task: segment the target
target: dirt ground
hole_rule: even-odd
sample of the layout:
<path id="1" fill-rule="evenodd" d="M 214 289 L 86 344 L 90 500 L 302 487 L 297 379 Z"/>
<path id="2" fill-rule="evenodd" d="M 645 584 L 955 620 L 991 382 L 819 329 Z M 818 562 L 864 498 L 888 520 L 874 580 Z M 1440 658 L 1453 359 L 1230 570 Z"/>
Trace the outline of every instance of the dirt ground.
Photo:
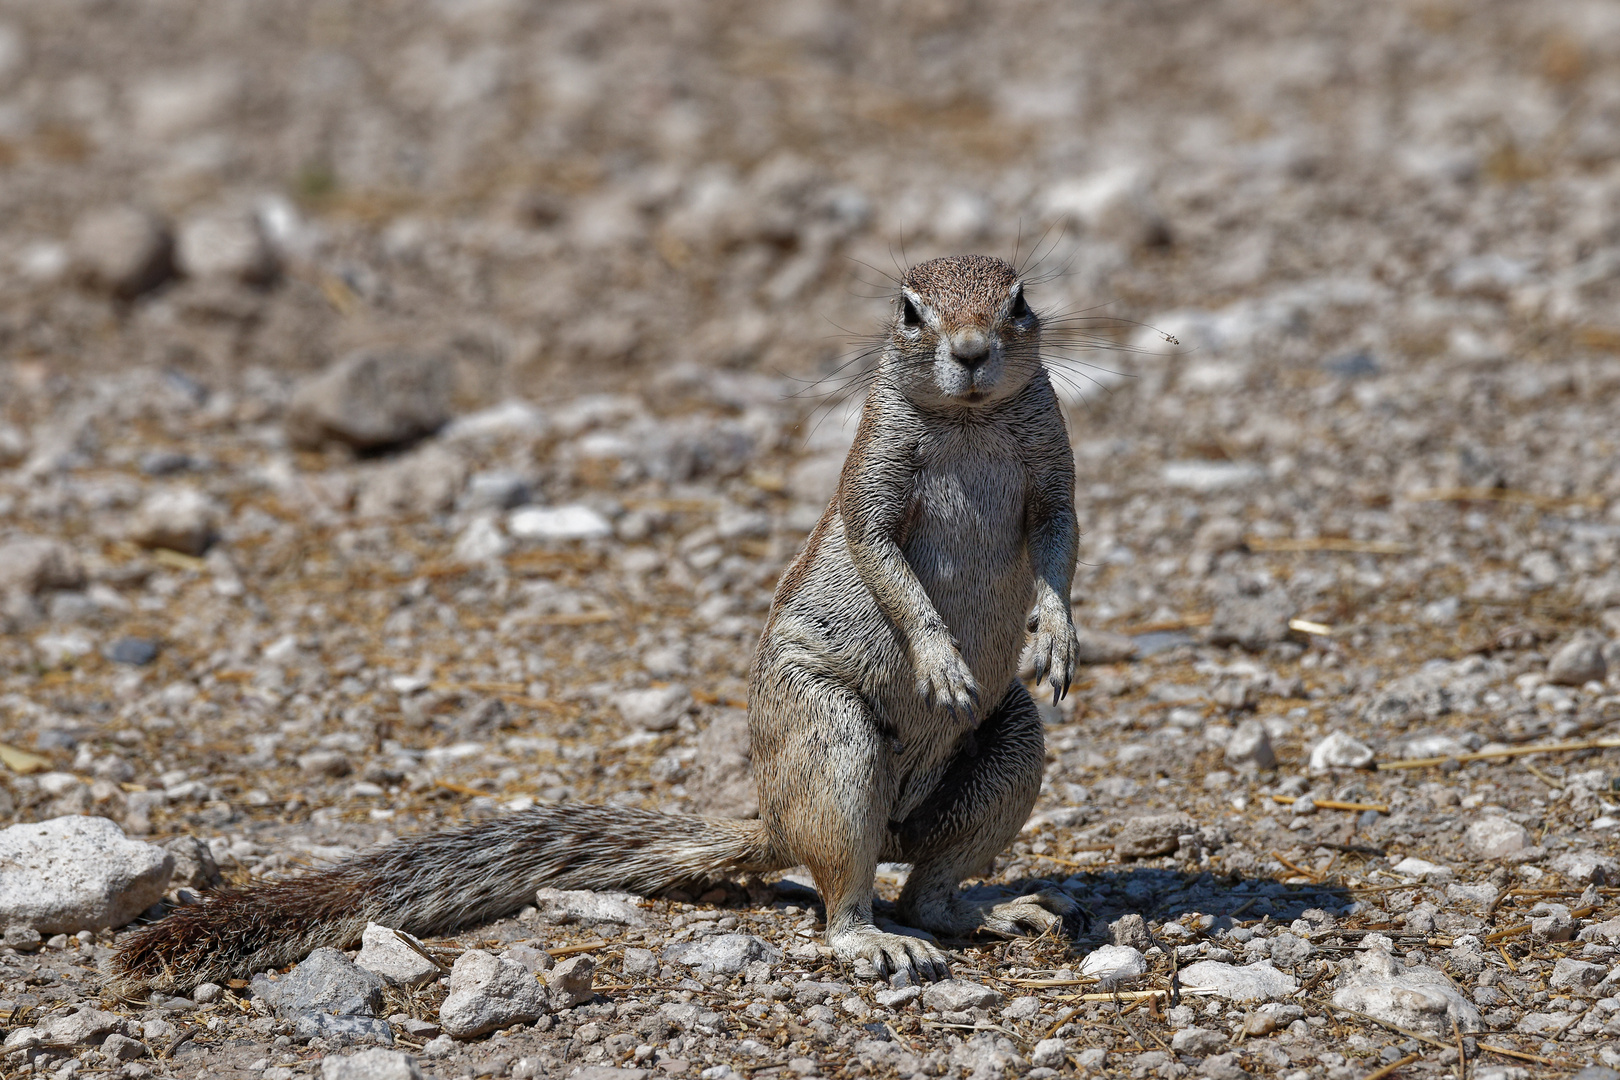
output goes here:
<path id="1" fill-rule="evenodd" d="M 1522 1080 L 1620 1064 L 1620 750 L 1620 7 L 1600 2 L 919 2 L 915 4 L 280 0 L 13 0 L 0 6 L 0 622 L 0 825 L 99 813 L 144 839 L 200 838 L 230 881 L 290 872 L 402 834 L 563 799 L 746 816 L 753 811 L 742 722 L 747 664 L 776 580 L 827 501 L 860 401 L 863 337 L 880 329 L 897 268 L 937 254 L 984 250 L 1025 264 L 1031 301 L 1066 341 L 1047 357 L 1068 409 L 1083 535 L 1073 606 L 1093 661 L 1048 724 L 1048 777 L 1032 821 L 984 884 L 1015 891 L 1052 882 L 1085 906 L 1062 940 L 948 942 L 957 975 L 997 992 L 961 1009 L 892 999 L 818 950 L 816 898 L 792 879 L 647 902 L 644 928 L 555 923 L 532 911 L 433 947 L 581 946 L 598 961 L 595 1001 L 478 1041 L 429 1044 L 443 985 L 389 997 L 394 1043 L 437 1077 L 556 1076 L 608 1064 L 674 1076 L 1103 1074 L 1353 1080 L 1400 1061 L 1400 1076 Z M 349 1047 L 304 1041 L 238 986 L 216 1001 L 113 999 L 100 974 L 115 936 L 0 951 L 0 1031 L 88 1002 L 122 1014 L 146 1055 L 125 1063 L 82 1047 L 0 1056 L 0 1074 L 303 1078 Z M 437 357 L 458 419 L 430 437 L 374 453 L 289 439 L 295 387 L 365 346 Z M 726 932 L 758 934 L 782 956 L 745 977 L 631 966 L 625 955 Z M 1399 994 L 1401 966 L 1437 972 L 1455 997 L 1432 1030 L 1381 1020 L 1366 985 Z M 1197 964 L 1267 965 L 1292 985 L 1246 1002 L 1190 986 L 1182 972 Z M 1104 943 L 1139 946 L 1149 970 L 1103 1001 L 1082 962 Z M 53 540 L 47 562 L 9 564 L 5 544 Z"/>

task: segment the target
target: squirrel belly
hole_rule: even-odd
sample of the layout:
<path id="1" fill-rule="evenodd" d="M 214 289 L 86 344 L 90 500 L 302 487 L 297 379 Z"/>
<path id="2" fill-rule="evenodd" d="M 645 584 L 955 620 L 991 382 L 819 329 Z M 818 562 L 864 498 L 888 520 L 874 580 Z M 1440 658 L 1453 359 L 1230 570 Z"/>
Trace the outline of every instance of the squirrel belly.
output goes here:
<path id="1" fill-rule="evenodd" d="M 114 958 L 114 981 L 121 989 L 179 991 L 206 981 L 220 982 L 295 962 L 320 946 L 346 948 L 357 944 L 368 921 L 422 936 L 441 934 L 511 914 L 530 902 L 538 888 L 621 890 L 650 894 L 732 873 L 780 870 L 762 823 L 672 815 L 610 805 L 561 804 L 534 808 L 457 830 L 403 838 L 383 848 L 294 878 L 213 892 L 203 904 L 183 908 L 129 936 Z"/>

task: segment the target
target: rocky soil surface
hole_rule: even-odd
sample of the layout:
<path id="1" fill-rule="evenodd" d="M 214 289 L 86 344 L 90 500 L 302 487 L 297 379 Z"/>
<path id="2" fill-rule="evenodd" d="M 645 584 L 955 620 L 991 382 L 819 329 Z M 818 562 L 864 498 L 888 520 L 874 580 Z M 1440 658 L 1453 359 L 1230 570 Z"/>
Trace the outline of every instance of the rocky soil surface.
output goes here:
<path id="1" fill-rule="evenodd" d="M 278 3 L 15 1 L 0 11 L 0 816 L 0 1075 L 364 1080 L 418 1077 L 1037 1076 L 1358 1079 L 1372 1074 L 1505 1080 L 1620 1069 L 1620 436 L 1620 12 L 1594 2 L 914 4 L 286 0 Z M 1084 540 L 1073 598 L 1089 661 L 1071 698 L 1047 711 L 1049 772 L 1034 818 L 982 889 L 1065 888 L 1086 910 L 1061 940 L 949 942 L 954 982 L 895 988 L 833 963 L 819 944 L 817 898 L 798 875 L 655 899 L 547 894 L 506 921 L 420 944 L 375 926 L 359 955 L 324 950 L 290 971 L 133 1002 L 105 991 L 104 964 L 130 918 L 155 919 L 215 884 L 291 873 L 399 835 L 567 799 L 750 815 L 743 677 L 775 580 L 826 503 L 860 403 L 862 350 L 899 262 L 968 249 L 1025 257 L 1070 415 Z M 882 868 L 883 896 L 895 896 L 906 868 Z"/>

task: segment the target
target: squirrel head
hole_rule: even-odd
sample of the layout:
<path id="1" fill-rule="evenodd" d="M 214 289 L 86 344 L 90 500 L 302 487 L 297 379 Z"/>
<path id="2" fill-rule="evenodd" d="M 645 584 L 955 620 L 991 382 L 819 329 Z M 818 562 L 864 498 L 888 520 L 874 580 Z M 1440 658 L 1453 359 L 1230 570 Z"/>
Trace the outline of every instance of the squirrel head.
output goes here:
<path id="1" fill-rule="evenodd" d="M 935 259 L 913 266 L 901 280 L 883 362 L 888 377 L 908 398 L 920 404 L 984 407 L 1007 399 L 1020 392 L 1041 369 L 1040 350 L 1041 321 L 1024 298 L 1024 284 L 1013 265 L 993 256 L 971 255 Z"/>

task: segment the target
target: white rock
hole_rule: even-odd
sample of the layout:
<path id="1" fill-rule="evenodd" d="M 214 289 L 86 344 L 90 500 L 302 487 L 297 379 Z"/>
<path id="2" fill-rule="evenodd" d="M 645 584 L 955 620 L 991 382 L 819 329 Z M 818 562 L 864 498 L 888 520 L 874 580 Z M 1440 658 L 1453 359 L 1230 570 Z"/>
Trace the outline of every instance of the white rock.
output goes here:
<path id="1" fill-rule="evenodd" d="M 1565 877 L 1578 884 L 1605 884 L 1620 878 L 1620 864 L 1613 858 L 1590 851 L 1565 852 L 1552 860 L 1552 868 Z"/>
<path id="2" fill-rule="evenodd" d="M 1067 1045 L 1063 1039 L 1047 1038 L 1036 1043 L 1030 1054 L 1030 1065 L 1040 1068 L 1062 1068 L 1067 1062 Z"/>
<path id="3" fill-rule="evenodd" d="M 1485 859 L 1506 859 L 1527 851 L 1533 847 L 1532 836 L 1525 828 L 1506 818 L 1488 815 L 1470 824 L 1464 834 L 1464 843 L 1477 857 Z"/>
<path id="4" fill-rule="evenodd" d="M 600 513 L 584 505 L 573 504 L 554 507 L 527 507 L 515 511 L 508 517 L 507 528 L 511 535 L 519 538 L 552 541 L 578 540 L 600 538 L 612 535 L 612 525 Z"/>
<path id="5" fill-rule="evenodd" d="M 959 979 L 949 979 L 931 984 L 923 989 L 922 1002 L 924 1008 L 944 1012 L 958 1012 L 974 1008 L 989 1008 L 998 1005 L 1003 997 L 998 991 L 981 984 Z"/>
<path id="6" fill-rule="evenodd" d="M 152 844 L 128 840 L 118 826 L 106 818 L 75 816 L 0 829 L 0 865 L 7 869 L 0 877 L 0 924 L 26 925 L 48 935 L 123 926 L 161 898 L 174 868 L 173 856 Z"/>
<path id="7" fill-rule="evenodd" d="M 1169 486 L 1204 493 L 1248 485 L 1264 478 L 1267 473 L 1262 466 L 1249 462 L 1192 460 L 1166 463 L 1161 471 L 1163 481 Z"/>
<path id="8" fill-rule="evenodd" d="M 1404 876 L 1420 880 L 1438 883 L 1451 880 L 1455 873 L 1449 868 L 1416 857 L 1408 856 L 1392 867 L 1395 872 Z"/>
<path id="9" fill-rule="evenodd" d="M 185 221 L 179 231 L 176 247 L 176 262 L 181 272 L 190 277 L 205 280 L 229 280 L 252 285 L 266 284 L 275 278 L 278 267 L 277 260 L 256 215 L 244 211 L 209 214 Z"/>
<path id="10" fill-rule="evenodd" d="M 1335 731 L 1317 743 L 1312 749 L 1309 756 L 1309 771 L 1313 773 L 1324 773 L 1334 769 L 1365 769 L 1374 762 L 1374 751 L 1365 744 L 1342 732 Z"/>
<path id="11" fill-rule="evenodd" d="M 546 974 L 546 981 L 551 994 L 552 1007 L 558 1009 L 569 1008 L 589 1002 L 595 995 L 593 984 L 595 962 L 590 956 L 578 955 L 559 962 Z"/>
<path id="12" fill-rule="evenodd" d="M 449 980 L 449 994 L 440 1008 L 440 1023 L 446 1033 L 460 1039 L 469 1039 L 512 1024 L 533 1022 L 546 1012 L 546 999 L 534 976 L 515 960 L 502 960 L 481 949 L 464 952 L 455 962 Z"/>
<path id="13" fill-rule="evenodd" d="M 1609 973 L 1609 969 L 1601 965 L 1566 957 L 1556 961 L 1548 983 L 1551 990 L 1572 989 L 1577 991 L 1590 989 L 1603 982 Z"/>
<path id="14" fill-rule="evenodd" d="M 685 686 L 673 684 L 666 686 L 620 692 L 615 699 L 620 715 L 628 722 L 648 731 L 666 731 L 675 726 L 692 700 L 690 692 Z"/>
<path id="15" fill-rule="evenodd" d="M 1608 674 L 1603 648 L 1606 643 L 1604 638 L 1594 633 L 1582 633 L 1556 651 L 1549 662 L 1547 673 L 1547 682 L 1556 685 L 1579 687 L 1588 682 L 1602 682 Z"/>
<path id="16" fill-rule="evenodd" d="M 695 941 L 676 944 L 663 949 L 663 960 L 667 963 L 677 963 L 703 971 L 725 974 L 736 974 L 755 961 L 778 962 L 782 957 L 781 951 L 757 936 L 745 934 L 730 933 Z"/>
<path id="17" fill-rule="evenodd" d="M 535 406 L 525 401 L 513 399 L 456 419 L 446 426 L 441 434 L 446 439 L 465 440 L 506 437 L 520 437 L 535 438 L 545 433 L 546 427 L 544 414 Z"/>
<path id="18" fill-rule="evenodd" d="M 34 641 L 35 648 L 43 665 L 52 668 L 59 667 L 83 657 L 94 651 L 94 644 L 88 636 L 78 630 L 65 632 L 40 634 Z"/>
<path id="19" fill-rule="evenodd" d="M 82 563 L 72 548 L 60 540 L 41 537 L 19 537 L 0 544 L 0 596 L 12 591 L 33 595 L 49 589 L 75 589 L 84 583 L 85 573 Z"/>
<path id="20" fill-rule="evenodd" d="M 500 528 L 495 518 L 489 515 L 481 515 L 472 519 L 457 540 L 453 549 L 453 559 L 464 564 L 475 564 L 501 558 L 511 550 L 511 544 Z"/>
<path id="21" fill-rule="evenodd" d="M 362 947 L 354 962 L 358 966 L 374 972 L 394 984 L 410 987 L 422 985 L 439 976 L 440 968 L 428 956 L 420 940 L 401 931 L 377 924 L 368 922 L 362 936 Z"/>
<path id="22" fill-rule="evenodd" d="M 123 299 L 131 299 L 163 283 L 173 274 L 173 242 L 166 224 L 154 214 L 128 206 L 116 206 L 93 211 L 75 222 L 69 245 L 72 260 L 80 275 L 92 285 Z"/>
<path id="23" fill-rule="evenodd" d="M 541 919 L 556 924 L 584 923 L 589 924 L 608 923 L 634 927 L 646 926 L 646 915 L 633 895 L 628 893 L 542 888 L 536 892 L 535 903 Z"/>
<path id="24" fill-rule="evenodd" d="M 1182 984 L 1190 988 L 1211 990 L 1218 997 L 1238 1002 L 1275 1000 L 1293 992 L 1298 984 L 1294 978 L 1265 961 L 1241 967 L 1226 963 L 1206 960 L 1195 963 L 1181 970 L 1180 977 Z"/>
<path id="25" fill-rule="evenodd" d="M 349 1056 L 327 1055 L 321 1060 L 321 1080 L 422 1080 L 422 1073 L 414 1058 L 401 1052 L 375 1047 Z"/>
<path id="26" fill-rule="evenodd" d="M 82 1006 L 69 1015 L 48 1017 L 35 1023 L 35 1030 L 43 1045 L 65 1047 L 90 1044 L 123 1027 L 124 1018 L 115 1013 Z"/>
<path id="27" fill-rule="evenodd" d="M 1439 969 L 1422 965 L 1409 967 L 1382 948 L 1373 948 L 1342 963 L 1340 967 L 1349 969 L 1349 981 L 1333 994 L 1333 1004 L 1339 1007 L 1366 1013 L 1386 1022 L 1432 1035 L 1451 1037 L 1454 1022 L 1466 1033 L 1480 1030 L 1481 1018 L 1478 1010 Z"/>
<path id="28" fill-rule="evenodd" d="M 202 491 L 190 486 L 182 486 L 159 491 L 148 497 L 137 510 L 130 528 L 130 540 L 149 548 L 164 548 L 193 556 L 201 556 L 214 537 L 219 513 L 217 505 Z"/>
<path id="29" fill-rule="evenodd" d="M 1147 970 L 1147 962 L 1143 953 L 1136 948 L 1126 945 L 1108 945 L 1097 948 L 1087 955 L 1080 965 L 1079 974 L 1085 977 L 1095 977 L 1107 982 L 1115 982 L 1144 974 Z"/>
<path id="30" fill-rule="evenodd" d="M 1225 751 L 1225 762 L 1238 768 L 1262 770 L 1275 768 L 1277 761 L 1267 730 L 1261 721 L 1250 719 L 1240 723 L 1228 739 Z"/>

